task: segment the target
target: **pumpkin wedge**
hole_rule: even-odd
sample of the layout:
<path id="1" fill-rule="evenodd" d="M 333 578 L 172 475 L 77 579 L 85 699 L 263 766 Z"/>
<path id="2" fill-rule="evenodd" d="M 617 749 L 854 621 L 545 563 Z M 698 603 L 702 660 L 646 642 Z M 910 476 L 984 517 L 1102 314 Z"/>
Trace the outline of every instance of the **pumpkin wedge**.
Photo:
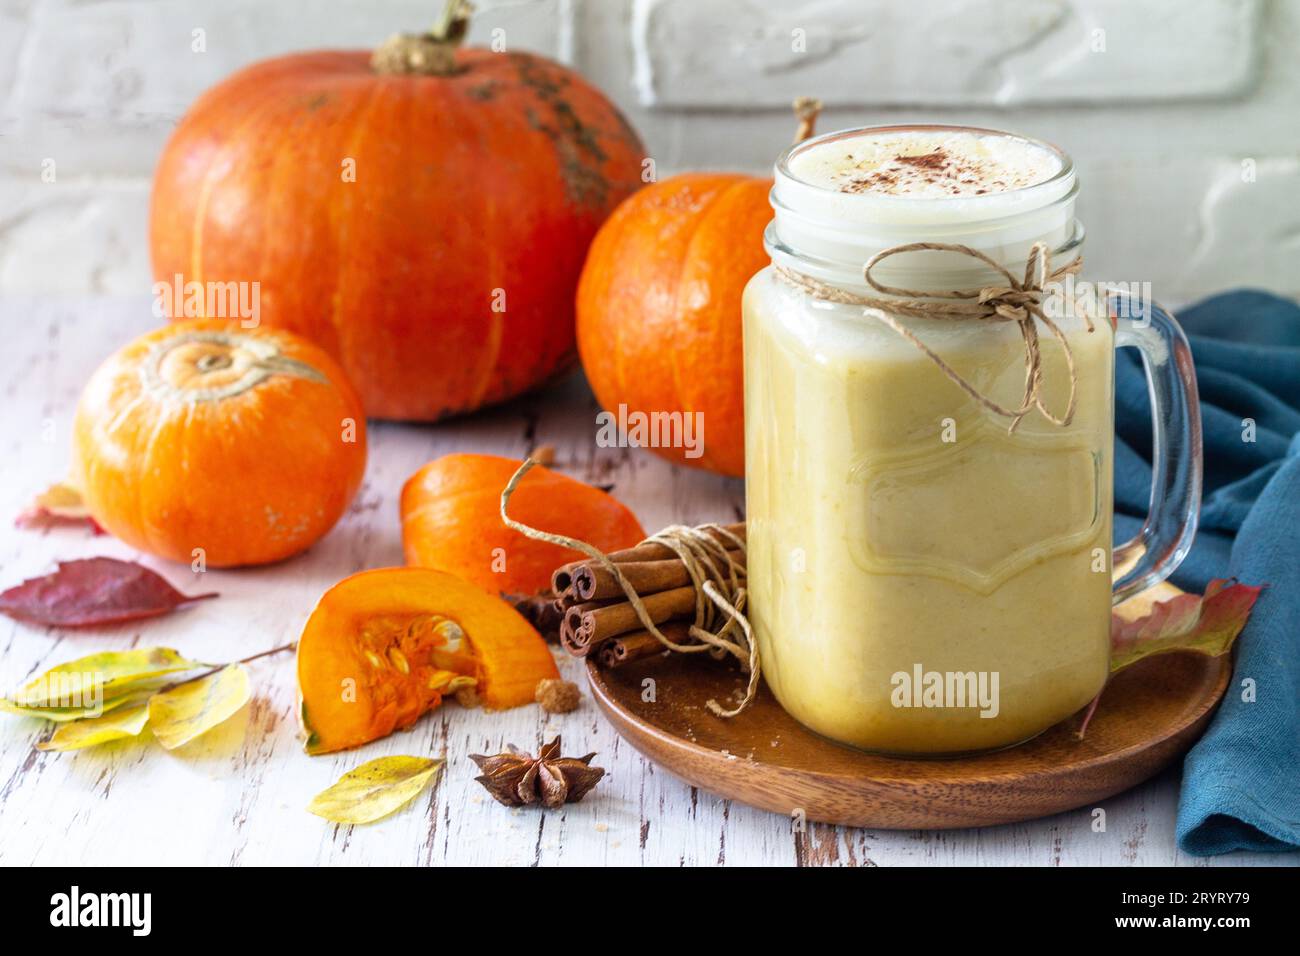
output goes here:
<path id="1" fill-rule="evenodd" d="M 407 564 L 450 572 L 489 591 L 531 594 L 550 587 L 551 572 L 560 565 L 585 557 L 581 552 L 529 538 L 504 525 L 500 516 L 500 493 L 522 462 L 492 455 L 453 453 L 427 463 L 404 484 L 400 504 L 403 544 Z M 647 536 L 629 508 L 601 490 L 543 467 L 535 467 L 520 483 L 510 503 L 512 517 L 534 527 L 584 540 L 605 552 L 633 547 Z"/>
<path id="2" fill-rule="evenodd" d="M 297 650 L 300 717 L 309 754 L 327 753 L 358 746 L 407 727 L 461 688 L 473 687 L 487 709 L 505 709 L 532 702 L 538 681 L 559 675 L 545 640 L 509 604 L 452 575 L 430 569 L 390 568 L 360 572 L 334 585 L 322 597 L 306 623 Z"/>

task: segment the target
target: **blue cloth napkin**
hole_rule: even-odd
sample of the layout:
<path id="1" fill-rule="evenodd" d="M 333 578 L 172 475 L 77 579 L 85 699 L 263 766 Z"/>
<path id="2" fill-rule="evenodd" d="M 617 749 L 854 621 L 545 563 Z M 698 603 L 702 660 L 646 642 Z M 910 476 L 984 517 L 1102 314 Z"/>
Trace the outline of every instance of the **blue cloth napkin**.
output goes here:
<path id="1" fill-rule="evenodd" d="M 1238 642 L 1234 679 L 1207 732 L 1186 757 L 1176 829 L 1180 849 L 1200 857 L 1238 850 L 1288 850 L 1300 848 L 1300 305 L 1260 291 L 1236 291 L 1215 296 L 1178 314 L 1191 342 L 1201 399 L 1205 455 L 1205 489 L 1199 530 L 1192 552 L 1171 579 L 1177 586 L 1199 593 L 1213 577 L 1234 577 L 1251 585 L 1266 585 Z M 1146 382 L 1135 350 L 1123 349 L 1116 356 L 1115 541 L 1132 538 L 1147 513 L 1150 490 L 1151 423 Z M 1243 418 L 1255 421 L 1255 442 L 1243 441 Z M 1243 701 L 1243 681 L 1254 680 L 1254 702 Z"/>

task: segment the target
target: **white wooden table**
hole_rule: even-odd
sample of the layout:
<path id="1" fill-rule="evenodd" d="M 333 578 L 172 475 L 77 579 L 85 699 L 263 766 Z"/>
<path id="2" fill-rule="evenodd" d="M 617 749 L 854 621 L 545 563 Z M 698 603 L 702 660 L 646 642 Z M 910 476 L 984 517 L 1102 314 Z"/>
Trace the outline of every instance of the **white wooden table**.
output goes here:
<path id="1" fill-rule="evenodd" d="M 1206 861 L 1184 856 L 1175 849 L 1173 828 L 1178 782 L 1176 771 L 1104 803 L 1107 831 L 1094 832 L 1089 808 L 1030 823 L 975 831 L 891 832 L 816 826 L 794 834 L 789 820 L 693 789 L 642 758 L 614 733 L 589 698 L 572 714 L 548 717 L 533 706 L 495 715 L 446 706 L 398 734 L 354 752 L 310 758 L 297 740 L 292 656 L 280 655 L 252 664 L 256 698 L 241 716 L 180 751 L 167 753 L 149 738 L 64 755 L 33 750 L 47 724 L 0 714 L 0 864 L 194 864 L 997 865 L 1296 863 L 1300 855 L 1236 855 Z M 0 588 L 49 571 L 56 560 L 97 555 L 143 560 L 186 592 L 216 590 L 222 596 L 160 619 L 89 631 L 48 631 L 0 618 L 0 687 L 6 690 L 43 669 L 97 650 L 162 644 L 205 661 L 231 660 L 296 639 L 308 612 L 324 589 L 356 570 L 401 563 L 398 489 L 419 464 L 450 451 L 474 450 L 520 457 L 536 444 L 554 445 L 558 468 L 579 479 L 610 484 L 647 527 L 739 517 L 743 503 L 743 483 L 668 465 L 649 452 L 594 447 L 596 404 L 579 376 L 547 392 L 466 419 L 433 426 L 375 425 L 366 480 L 347 517 L 309 553 L 268 569 L 196 574 L 78 529 L 18 530 L 11 521 L 32 496 L 66 473 L 71 420 L 81 385 L 108 352 L 154 325 L 147 299 L 72 302 L 0 301 L 0 369 L 4 407 L 0 447 Z M 584 802 L 550 813 L 504 809 L 475 782 L 469 752 L 495 753 L 509 742 L 528 748 L 559 731 L 570 753 L 596 752 L 608 775 Z M 402 811 L 381 823 L 355 828 L 329 824 L 303 810 L 309 799 L 347 770 L 373 757 L 401 753 L 447 756 L 441 781 Z M 573 661 L 559 660 L 566 677 L 582 680 Z"/>

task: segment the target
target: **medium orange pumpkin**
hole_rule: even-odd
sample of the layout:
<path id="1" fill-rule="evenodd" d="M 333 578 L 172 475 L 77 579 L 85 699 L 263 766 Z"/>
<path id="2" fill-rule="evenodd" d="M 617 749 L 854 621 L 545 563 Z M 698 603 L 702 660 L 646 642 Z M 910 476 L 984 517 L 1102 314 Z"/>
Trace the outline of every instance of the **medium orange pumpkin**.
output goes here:
<path id="1" fill-rule="evenodd" d="M 579 285 L 577 301 L 578 348 L 589 383 L 602 407 L 616 416 L 620 405 L 631 413 L 700 413 L 702 455 L 688 458 L 688 448 L 652 446 L 653 450 L 670 460 L 732 475 L 744 474 L 742 347 L 740 301 L 744 285 L 768 262 L 761 235 L 772 214 L 766 198 L 772 182 L 741 175 L 691 173 L 661 181 L 635 194 L 616 210 L 594 240 Z"/>
<path id="2" fill-rule="evenodd" d="M 265 328 L 250 330 L 216 320 L 195 320 L 167 326 L 138 338 L 114 354 L 92 375 L 81 396 L 74 422 L 74 479 L 95 522 L 128 544 L 161 557 L 189 563 L 199 558 L 213 568 L 279 561 L 306 548 L 328 531 L 343 514 L 363 478 L 366 459 L 365 420 L 360 401 L 340 367 L 320 348 L 292 334 Z"/>
<path id="3" fill-rule="evenodd" d="M 479 454 L 450 454 L 426 464 L 407 481 L 401 495 L 402 535 L 407 564 L 434 568 L 460 576 L 491 592 L 534 594 L 550 586 L 552 571 L 558 566 L 583 557 L 581 553 L 546 542 L 533 540 L 505 526 L 500 517 L 500 494 L 522 462 L 506 458 Z M 535 528 L 584 540 L 605 552 L 632 547 L 646 537 L 640 523 L 628 508 L 603 491 L 543 467 L 536 467 L 523 478 L 510 501 L 511 516 Z"/>
<path id="4" fill-rule="evenodd" d="M 763 245 L 763 231 L 773 216 L 768 199 L 773 180 L 735 174 L 687 173 L 653 184 L 624 201 L 599 231 L 591 247 L 579 283 L 577 298 L 577 344 L 588 381 L 602 407 L 616 417 L 621 405 L 631 414 L 699 414 L 702 425 L 702 455 L 686 447 L 651 447 L 667 459 L 737 477 L 744 474 L 743 394 L 741 296 L 750 278 L 770 262 Z M 796 142 L 811 135 L 820 103 L 802 99 L 794 105 L 801 120 Z"/>
<path id="5" fill-rule="evenodd" d="M 488 709 L 505 709 L 533 702 L 538 681 L 559 677 L 557 667 L 544 639 L 507 603 L 450 574 L 419 568 L 387 568 L 353 574 L 328 590 L 310 615 L 297 646 L 299 714 L 309 753 L 324 753 L 357 746 L 407 727 L 462 687 L 471 688 Z"/>
<path id="6" fill-rule="evenodd" d="M 456 11 L 438 36 L 395 37 L 375 52 L 343 51 L 300 53 L 253 64 L 205 93 L 181 120 L 158 163 L 152 198 L 151 247 L 155 278 L 166 284 L 243 282 L 246 302 L 256 287 L 261 321 L 311 337 L 340 361 L 359 391 L 370 417 L 430 421 L 512 397 L 545 381 L 574 361 L 573 297 L 587 246 L 608 213 L 640 184 L 644 147 L 614 105 L 573 71 L 531 53 L 454 48 L 466 29 L 463 14 Z"/>

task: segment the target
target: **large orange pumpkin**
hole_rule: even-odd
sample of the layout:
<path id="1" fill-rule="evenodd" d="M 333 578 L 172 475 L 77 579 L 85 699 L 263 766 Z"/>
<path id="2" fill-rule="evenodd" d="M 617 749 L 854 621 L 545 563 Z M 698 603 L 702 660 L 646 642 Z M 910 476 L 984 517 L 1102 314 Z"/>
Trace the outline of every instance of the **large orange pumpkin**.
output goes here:
<path id="1" fill-rule="evenodd" d="M 251 65 L 203 94 L 179 124 L 158 163 L 152 199 L 151 246 L 155 276 L 160 282 L 255 283 L 260 321 L 306 335 L 325 347 L 348 371 L 371 417 L 428 421 L 502 400 L 541 384 L 574 361 L 573 297 L 589 240 L 616 204 L 640 185 L 644 148 L 614 105 L 573 71 L 534 54 L 454 48 L 465 28 L 456 17 L 438 36 L 395 37 L 373 55 L 363 50 L 299 53 Z"/>
<path id="2" fill-rule="evenodd" d="M 773 216 L 768 199 L 773 180 L 735 174 L 687 173 L 653 184 L 624 201 L 599 231 L 591 247 L 577 290 L 577 344 L 589 383 L 602 407 L 617 417 L 621 405 L 627 413 L 696 415 L 702 426 L 702 448 L 651 446 L 669 460 L 735 476 L 744 474 L 741 295 L 750 278 L 770 262 L 763 245 L 763 231 Z M 801 123 L 796 141 L 810 135 L 820 104 L 809 99 L 795 102 Z"/>
<path id="3" fill-rule="evenodd" d="M 195 320 L 167 326 L 138 338 L 109 358 L 92 376 L 82 394 L 74 420 L 74 480 L 97 524 L 132 546 L 169 559 L 218 567 L 257 564 L 283 559 L 310 546 L 341 518 L 362 479 L 366 460 L 365 420 L 360 400 L 337 364 L 322 349 L 292 334 L 266 328 L 251 330 L 216 320 Z"/>

